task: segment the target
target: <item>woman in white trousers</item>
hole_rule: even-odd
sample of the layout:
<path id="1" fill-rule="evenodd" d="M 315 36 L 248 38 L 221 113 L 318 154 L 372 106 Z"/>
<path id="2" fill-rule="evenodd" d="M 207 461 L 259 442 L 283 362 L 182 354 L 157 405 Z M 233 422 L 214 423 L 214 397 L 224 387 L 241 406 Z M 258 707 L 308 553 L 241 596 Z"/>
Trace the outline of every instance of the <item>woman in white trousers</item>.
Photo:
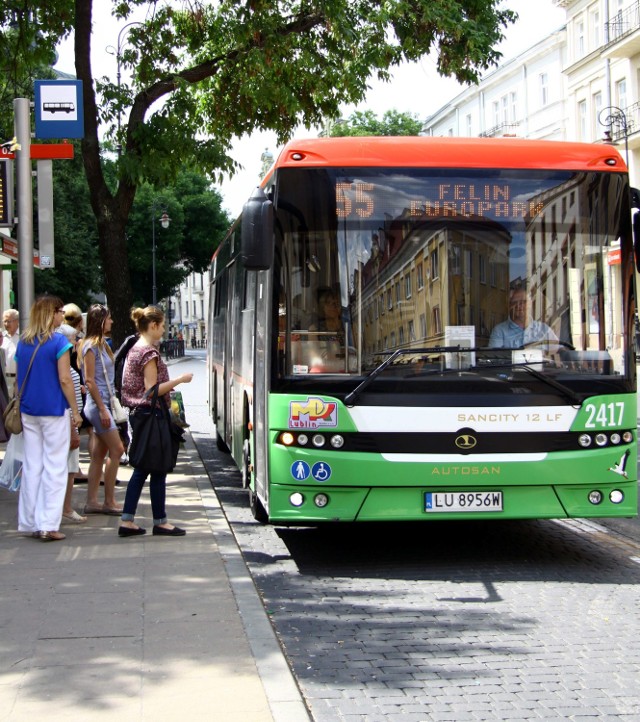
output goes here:
<path id="1" fill-rule="evenodd" d="M 22 335 L 16 351 L 17 371 L 17 386 L 21 391 L 20 407 L 23 427 L 24 457 L 18 512 L 18 529 L 44 541 L 56 541 L 66 538 L 59 530 L 67 481 L 67 462 L 70 439 L 69 407 L 72 411 L 72 422 L 78 427 L 82 421 L 77 404 L 70 369 L 70 351 L 72 347 L 64 335 L 55 332 L 63 320 L 63 304 L 60 298 L 48 295 L 37 298 L 31 309 L 28 327 Z"/>

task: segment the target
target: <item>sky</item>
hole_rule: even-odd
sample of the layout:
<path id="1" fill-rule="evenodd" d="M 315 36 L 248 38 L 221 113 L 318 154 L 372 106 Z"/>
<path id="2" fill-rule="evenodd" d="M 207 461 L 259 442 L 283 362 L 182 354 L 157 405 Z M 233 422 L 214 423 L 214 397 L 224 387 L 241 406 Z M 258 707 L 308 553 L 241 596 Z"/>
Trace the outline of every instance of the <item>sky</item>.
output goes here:
<path id="1" fill-rule="evenodd" d="M 379 118 L 388 110 L 411 113 L 426 119 L 465 88 L 452 80 L 438 77 L 434 58 L 428 57 L 416 63 L 406 64 L 397 69 L 388 83 L 372 80 L 370 90 L 365 101 L 357 106 L 344 106 L 342 116 L 347 117 L 354 111 L 372 110 Z M 565 11 L 555 6 L 553 0 L 504 0 L 503 6 L 518 12 L 519 20 L 505 29 L 505 39 L 498 47 L 505 61 L 510 60 L 565 24 Z M 257 133 L 240 139 L 235 143 L 232 155 L 244 168 L 231 178 L 226 178 L 219 189 L 223 197 L 223 205 L 233 218 L 241 212 L 242 206 L 260 180 L 262 153 L 267 149 L 276 157 L 280 149 L 273 133 Z M 92 61 L 94 77 L 116 76 L 115 48 L 119 32 L 124 26 L 109 16 L 110 2 L 94 2 L 94 27 L 99 28 L 92 38 Z M 72 39 L 68 39 L 58 48 L 59 58 L 56 69 L 75 75 Z M 302 128 L 293 135 L 297 138 L 312 137 L 313 133 Z"/>

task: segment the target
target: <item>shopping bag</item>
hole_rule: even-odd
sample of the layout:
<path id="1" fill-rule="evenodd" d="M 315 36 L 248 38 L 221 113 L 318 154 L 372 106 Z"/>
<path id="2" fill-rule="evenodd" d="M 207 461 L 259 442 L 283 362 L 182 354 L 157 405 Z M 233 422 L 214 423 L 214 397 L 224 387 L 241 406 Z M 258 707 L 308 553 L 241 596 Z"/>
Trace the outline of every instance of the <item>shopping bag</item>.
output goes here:
<path id="1" fill-rule="evenodd" d="M 170 414 L 172 422 L 182 428 L 187 428 L 189 425 L 186 420 L 185 408 L 181 391 L 172 391 L 170 393 L 171 401 Z"/>
<path id="2" fill-rule="evenodd" d="M 23 434 L 12 434 L 7 444 L 4 458 L 0 467 L 0 487 L 13 491 L 17 491 L 20 487 L 24 455 Z"/>

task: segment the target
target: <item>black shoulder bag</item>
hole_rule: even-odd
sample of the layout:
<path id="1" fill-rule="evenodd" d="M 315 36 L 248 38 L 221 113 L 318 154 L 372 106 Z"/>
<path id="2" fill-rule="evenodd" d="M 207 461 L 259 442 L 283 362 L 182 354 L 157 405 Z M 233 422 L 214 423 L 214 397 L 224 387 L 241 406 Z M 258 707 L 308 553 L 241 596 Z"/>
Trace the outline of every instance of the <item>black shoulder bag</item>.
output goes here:
<path id="1" fill-rule="evenodd" d="M 176 464 L 180 443 L 184 441 L 184 432 L 171 421 L 167 407 L 163 400 L 158 398 L 159 383 L 146 393 L 151 396 L 151 406 L 139 406 L 132 410 L 129 419 L 132 430 L 132 440 L 129 449 L 129 464 L 133 467 L 152 473 L 167 473 L 173 470 Z"/>

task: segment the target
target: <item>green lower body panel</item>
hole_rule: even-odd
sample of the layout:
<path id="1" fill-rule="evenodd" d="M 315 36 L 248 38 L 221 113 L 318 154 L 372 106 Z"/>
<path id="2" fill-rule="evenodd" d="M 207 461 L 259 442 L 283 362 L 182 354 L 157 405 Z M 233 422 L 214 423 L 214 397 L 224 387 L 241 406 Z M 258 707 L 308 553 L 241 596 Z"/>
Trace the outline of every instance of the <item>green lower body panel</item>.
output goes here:
<path id="1" fill-rule="evenodd" d="M 391 487 L 379 488 L 296 485 L 272 485 L 269 503 L 269 518 L 272 523 L 307 524 L 328 521 L 431 521 L 439 519 L 506 519 L 589 517 L 632 517 L 637 513 L 638 491 L 636 480 L 619 483 L 599 484 L 588 487 L 583 485 L 509 486 L 476 487 L 469 485 L 442 488 L 434 487 Z M 474 509 L 460 510 L 460 501 L 480 499 L 480 503 L 488 498 L 499 499 L 501 509 L 484 511 Z M 428 510 L 427 494 L 439 494 L 443 505 Z M 589 501 L 590 491 L 599 491 L 602 498 L 599 504 Z M 616 504 L 609 497 L 613 491 L 622 493 L 622 500 Z M 324 506 L 316 505 L 315 500 L 319 493 L 323 496 L 322 501 L 328 500 Z M 300 495 L 293 499 L 300 506 L 294 506 L 290 499 L 293 493 Z M 454 510 L 447 508 L 449 501 Z"/>

